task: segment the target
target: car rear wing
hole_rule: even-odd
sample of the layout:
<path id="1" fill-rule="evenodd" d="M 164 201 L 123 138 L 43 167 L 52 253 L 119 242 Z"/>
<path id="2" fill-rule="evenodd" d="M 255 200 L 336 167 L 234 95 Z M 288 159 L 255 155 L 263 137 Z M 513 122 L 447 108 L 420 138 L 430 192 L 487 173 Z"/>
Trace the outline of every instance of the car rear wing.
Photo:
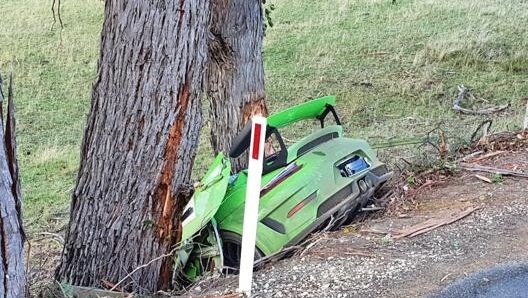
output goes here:
<path id="1" fill-rule="evenodd" d="M 321 127 L 324 127 L 324 120 L 329 113 L 333 114 L 336 125 L 341 125 L 340 120 L 334 108 L 336 100 L 334 96 L 326 96 L 292 107 L 270 116 L 267 120 L 268 125 L 267 126 L 266 138 L 267 138 L 278 129 L 306 119 L 318 119 L 321 123 Z M 229 156 L 233 158 L 240 156 L 250 145 L 251 126 L 251 122 L 248 122 L 234 140 L 230 151 Z"/>
<path id="2" fill-rule="evenodd" d="M 307 119 L 317 119 L 321 121 L 321 127 L 324 127 L 324 120 L 328 113 L 332 113 L 335 119 L 337 125 L 341 124 L 338 116 L 334 109 L 336 100 L 334 96 L 326 96 L 289 108 L 271 116 L 268 119 L 268 125 L 277 128 L 284 127 L 296 122 Z"/>

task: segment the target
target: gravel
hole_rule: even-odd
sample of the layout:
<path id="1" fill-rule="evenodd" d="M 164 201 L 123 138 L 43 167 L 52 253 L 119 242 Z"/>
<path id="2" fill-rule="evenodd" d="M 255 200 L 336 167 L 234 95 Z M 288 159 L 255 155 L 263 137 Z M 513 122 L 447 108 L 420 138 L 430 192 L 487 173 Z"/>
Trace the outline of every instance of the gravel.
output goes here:
<path id="1" fill-rule="evenodd" d="M 359 231 L 349 232 L 343 231 L 322 235 L 317 244 L 291 258 L 274 263 L 254 273 L 253 297 L 422 297 L 438 292 L 452 282 L 462 279 L 473 273 L 501 263 L 515 261 L 528 261 L 528 210 L 528 203 L 525 199 L 527 191 L 523 180 L 513 180 L 505 185 L 479 185 L 478 189 L 469 192 L 464 184 L 455 184 L 426 195 L 438 205 L 425 211 L 418 208 L 404 219 L 395 215 L 373 220 L 367 220 L 359 225 Z M 469 205 L 482 207 L 471 215 L 450 225 L 438 228 L 420 236 L 395 240 L 386 236 L 360 232 L 363 228 L 382 227 L 389 231 L 394 228 L 405 227 L 463 209 Z M 224 278 L 204 280 L 183 297 L 206 295 L 215 295 L 235 291 L 238 280 L 237 276 Z M 365 256 L 353 256 L 351 252 L 365 252 Z M 430 296 L 435 298 L 444 296 Z"/>

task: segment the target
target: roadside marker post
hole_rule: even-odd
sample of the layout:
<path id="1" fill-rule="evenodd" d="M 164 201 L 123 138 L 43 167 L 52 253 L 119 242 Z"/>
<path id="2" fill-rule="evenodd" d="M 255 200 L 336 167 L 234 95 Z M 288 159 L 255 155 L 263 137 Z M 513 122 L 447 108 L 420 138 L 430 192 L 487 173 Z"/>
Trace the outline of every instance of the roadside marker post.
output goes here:
<path id="1" fill-rule="evenodd" d="M 252 123 L 251 139 L 249 151 L 248 173 L 243 224 L 243 229 L 239 276 L 239 291 L 250 297 L 252 284 L 254 259 L 258 216 L 261 181 L 263 167 L 264 147 L 267 123 L 267 119 L 261 116 L 253 116 Z"/>

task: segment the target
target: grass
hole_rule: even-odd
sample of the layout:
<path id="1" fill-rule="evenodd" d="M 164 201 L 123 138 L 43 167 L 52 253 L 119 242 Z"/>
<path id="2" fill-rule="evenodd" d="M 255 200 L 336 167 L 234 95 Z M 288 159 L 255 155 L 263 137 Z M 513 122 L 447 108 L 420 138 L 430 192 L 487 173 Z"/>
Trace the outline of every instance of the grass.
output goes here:
<path id="1" fill-rule="evenodd" d="M 463 84 L 493 105 L 509 102 L 513 105 L 507 112 L 493 116 L 495 129 L 520 129 L 524 109 L 519 99 L 528 96 L 528 41 L 525 37 L 527 33 L 528 9 L 528 1 L 474 0 L 461 1 L 399 0 L 395 6 L 388 0 L 330 0 L 274 0 L 276 8 L 272 14 L 274 27 L 268 29 L 264 48 L 268 104 L 273 112 L 318 96 L 334 94 L 338 97 L 338 106 L 348 135 L 364 138 L 373 143 L 424 136 L 435 127 L 441 127 L 454 142 L 458 138 L 468 139 L 475 127 L 486 118 L 482 116 L 461 116 L 450 109 L 459 84 Z M 24 0 L 2 0 L 0 4 L 0 71 L 5 75 L 11 72 L 15 75 L 15 97 L 17 109 L 19 152 L 27 223 L 41 230 L 52 224 L 54 218 L 67 212 L 78 165 L 79 148 L 89 104 L 90 88 L 96 74 L 99 38 L 104 6 L 102 1 L 63 1 L 62 14 L 64 29 L 53 23 L 50 1 Z M 200 175 L 211 156 L 206 146 L 201 146 L 194 176 Z M 296 138 L 303 134 L 303 128 L 291 132 L 290 138 Z"/>

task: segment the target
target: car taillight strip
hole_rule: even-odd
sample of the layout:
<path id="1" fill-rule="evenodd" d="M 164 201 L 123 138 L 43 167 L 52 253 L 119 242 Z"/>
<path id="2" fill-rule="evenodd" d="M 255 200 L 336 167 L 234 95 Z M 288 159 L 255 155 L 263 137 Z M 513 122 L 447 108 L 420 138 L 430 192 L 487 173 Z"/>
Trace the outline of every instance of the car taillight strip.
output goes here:
<path id="1" fill-rule="evenodd" d="M 299 165 L 295 163 L 294 163 L 292 164 L 291 164 L 286 168 L 269 181 L 261 190 L 260 192 L 260 196 L 261 198 L 275 187 L 282 183 L 285 179 L 289 177 L 298 171 L 302 168 L 302 165 Z"/>
<path id="2" fill-rule="evenodd" d="M 300 202 L 288 212 L 287 217 L 288 218 L 292 217 L 295 214 L 309 203 L 314 200 L 317 196 L 317 191 L 315 191 L 303 200 Z"/>

